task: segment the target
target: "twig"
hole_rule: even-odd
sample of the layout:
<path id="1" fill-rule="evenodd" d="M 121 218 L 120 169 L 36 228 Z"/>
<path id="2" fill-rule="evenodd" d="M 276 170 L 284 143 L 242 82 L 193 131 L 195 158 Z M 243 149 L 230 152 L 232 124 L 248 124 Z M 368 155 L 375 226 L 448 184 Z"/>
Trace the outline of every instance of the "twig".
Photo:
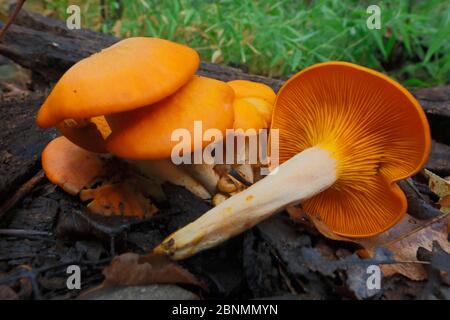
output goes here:
<path id="1" fill-rule="evenodd" d="M 20 11 L 26 0 L 17 0 L 15 9 L 9 17 L 6 23 L 2 29 L 0 31 L 0 41 L 2 41 L 8 29 L 18 15 Z"/>
<path id="2" fill-rule="evenodd" d="M 15 192 L 13 196 L 6 201 L 0 208 L 0 219 L 11 209 L 28 193 L 44 178 L 44 171 L 40 170 L 36 175 L 26 182 Z"/>
<path id="3" fill-rule="evenodd" d="M 13 97 L 19 95 L 25 95 L 29 92 L 26 90 L 22 89 L 15 85 L 11 83 L 5 82 L 0 82 L 0 87 L 1 87 L 7 90 L 1 95 L 6 98 Z"/>
<path id="4" fill-rule="evenodd" d="M 11 236 L 19 237 L 48 236 L 52 236 L 52 233 L 43 231 L 32 230 L 18 229 L 0 229 L 0 235 Z"/>
<path id="5" fill-rule="evenodd" d="M 406 179 L 406 182 L 411 188 L 422 200 L 426 202 L 426 200 L 424 196 L 422 194 L 418 189 L 414 183 L 415 182 L 411 179 L 413 178 L 410 178 Z"/>

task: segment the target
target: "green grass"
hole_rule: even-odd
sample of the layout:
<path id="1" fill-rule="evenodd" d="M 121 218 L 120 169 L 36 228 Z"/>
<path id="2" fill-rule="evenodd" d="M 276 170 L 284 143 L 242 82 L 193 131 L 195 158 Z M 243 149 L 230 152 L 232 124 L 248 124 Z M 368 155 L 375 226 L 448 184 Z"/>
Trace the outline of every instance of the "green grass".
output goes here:
<path id="1" fill-rule="evenodd" d="M 203 60 L 236 65 L 247 65 L 249 72 L 274 77 L 286 77 L 311 64 L 329 60 L 343 60 L 357 63 L 388 73 L 408 86 L 430 86 L 450 82 L 450 1 L 429 0 L 425 1 L 353 1 L 347 0 L 297 1 L 262 0 L 258 1 L 169 0 L 106 0 L 105 17 L 100 17 L 100 0 L 32 0 L 32 2 L 44 2 L 45 13 L 65 19 L 68 3 L 81 5 L 83 26 L 123 37 L 143 35 L 161 37 L 186 44 L 198 50 Z M 376 3 L 381 6 L 382 30 L 370 30 L 366 27 L 367 5 Z"/>

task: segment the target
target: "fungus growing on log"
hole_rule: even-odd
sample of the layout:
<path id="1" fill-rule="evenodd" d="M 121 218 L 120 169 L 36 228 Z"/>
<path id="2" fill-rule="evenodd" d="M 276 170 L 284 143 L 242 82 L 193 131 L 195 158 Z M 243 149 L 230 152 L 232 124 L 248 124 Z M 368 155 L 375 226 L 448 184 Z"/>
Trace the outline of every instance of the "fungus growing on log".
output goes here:
<path id="1" fill-rule="evenodd" d="M 112 133 L 107 140 L 107 147 L 113 154 L 127 159 L 145 174 L 162 178 L 174 177 L 168 180 L 177 184 L 186 186 L 191 192 L 204 199 L 211 199 L 214 193 L 216 175 L 207 171 L 203 173 L 196 170 L 195 175 L 186 168 L 197 165 L 192 164 L 181 166 L 174 164 L 171 159 L 176 146 L 182 146 L 187 141 L 186 149 L 189 150 L 189 154 L 178 154 L 174 155 L 184 158 L 186 156 L 191 157 L 191 153 L 202 150 L 210 142 L 202 140 L 200 144 L 196 143 L 194 122 L 200 121 L 203 131 L 210 129 L 219 130 L 223 136 L 227 128 L 231 128 L 234 119 L 232 105 L 234 94 L 233 90 L 224 82 L 206 77 L 194 76 L 189 82 L 174 94 L 150 106 L 127 112 L 105 116 L 112 129 Z M 176 130 L 187 135 L 188 140 L 177 141 L 178 137 L 173 140 L 173 135 Z M 203 132 L 199 133 L 203 139 Z M 205 168 L 201 166 L 200 171 Z"/>
<path id="2" fill-rule="evenodd" d="M 180 143 L 171 137 L 176 130 L 185 130 L 189 138 L 194 138 L 194 121 L 201 121 L 203 131 L 210 129 L 219 129 L 223 135 L 226 129 L 232 127 L 233 119 L 233 113 L 232 104 L 234 96 L 233 90 L 224 82 L 206 77 L 194 76 L 189 82 L 174 94 L 152 105 L 131 111 L 107 115 L 106 118 L 112 129 L 112 133 L 107 140 L 107 146 L 108 150 L 119 157 L 145 160 L 169 158 L 174 148 Z M 188 149 L 194 152 L 206 146 L 209 142 L 205 141 L 197 147 L 192 139 Z M 200 132 L 202 138 L 204 132 Z"/>
<path id="3" fill-rule="evenodd" d="M 89 151 L 100 153 L 110 153 L 106 146 L 106 140 L 111 133 L 111 129 L 105 118 L 108 114 L 125 112 L 133 109 L 158 107 L 156 103 L 179 91 L 183 86 L 191 80 L 199 65 L 199 57 L 195 50 L 188 47 L 165 40 L 156 38 L 131 38 L 121 41 L 75 64 L 60 79 L 40 109 L 37 118 L 38 125 L 42 127 L 56 126 L 60 131 L 64 135 L 75 144 Z M 164 178 L 152 177 L 157 184 L 167 181 L 184 186 L 202 198 L 212 197 L 199 182 L 167 161 L 160 161 L 153 164 L 153 171 Z M 161 199 L 163 195 L 161 188 L 153 188 L 155 198 Z M 62 156 L 61 162 L 66 157 Z M 47 167 L 46 173 L 50 172 Z"/>
<path id="4" fill-rule="evenodd" d="M 71 195 L 79 195 L 82 201 L 89 201 L 87 208 L 93 213 L 105 216 L 131 216 L 143 218 L 152 216 L 159 210 L 149 201 L 148 196 L 154 186 L 141 177 L 125 172 L 117 172 L 119 168 L 111 168 L 106 165 L 106 157 L 86 150 L 74 144 L 65 137 L 61 136 L 51 141 L 42 152 L 42 165 L 48 179 Z M 115 181 L 114 174 L 126 176 Z M 103 182 L 99 187 L 89 189 L 94 185 L 99 182 Z"/>
<path id="5" fill-rule="evenodd" d="M 244 129 L 242 130 L 253 129 L 257 130 L 269 127 L 272 115 L 272 111 L 276 96 L 275 92 L 268 86 L 264 84 L 245 80 L 235 80 L 227 82 L 235 91 L 235 100 L 233 104 L 235 115 L 234 129 Z"/>
<path id="6" fill-rule="evenodd" d="M 51 141 L 45 148 L 42 153 L 42 165 L 47 177 L 52 183 L 57 185 L 71 195 L 76 195 L 85 187 L 93 184 L 103 173 L 103 164 L 97 155 L 74 144 L 62 136 Z"/>
<path id="7" fill-rule="evenodd" d="M 57 83 L 39 111 L 37 118 L 38 125 L 44 128 L 55 126 L 70 140 L 88 150 L 96 152 L 107 152 L 104 141 L 110 132 L 102 116 L 113 113 L 122 112 L 150 105 L 171 95 L 189 81 L 197 70 L 200 60 L 196 51 L 186 46 L 158 38 L 135 37 L 123 40 L 109 47 L 78 62 L 69 69 Z"/>
<path id="8" fill-rule="evenodd" d="M 430 151 L 430 131 L 424 112 L 414 97 L 397 82 L 378 72 L 346 62 L 328 62 L 315 65 L 305 69 L 286 82 L 277 95 L 271 129 L 279 129 L 279 153 L 281 165 L 273 170 L 271 174 L 240 193 L 224 201 L 192 223 L 170 235 L 154 250 L 159 253 L 165 253 L 176 259 L 186 258 L 198 252 L 212 247 L 248 229 L 289 205 L 301 203 L 308 214 L 315 216 L 325 223 L 336 234 L 348 237 L 366 237 L 378 234 L 390 228 L 405 215 L 407 204 L 405 196 L 395 182 L 417 173 L 424 165 Z"/>

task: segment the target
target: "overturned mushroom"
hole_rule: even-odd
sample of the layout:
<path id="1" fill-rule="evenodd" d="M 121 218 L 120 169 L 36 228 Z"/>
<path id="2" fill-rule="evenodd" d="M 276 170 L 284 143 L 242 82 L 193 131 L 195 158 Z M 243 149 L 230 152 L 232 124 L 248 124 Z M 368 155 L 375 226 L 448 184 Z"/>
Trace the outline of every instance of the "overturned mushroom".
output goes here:
<path id="1" fill-rule="evenodd" d="M 399 84 L 381 73 L 353 64 L 342 62 L 327 62 L 309 67 L 291 78 L 281 89 L 276 100 L 271 130 L 279 129 L 279 153 L 281 165 L 268 176 L 242 192 L 224 201 L 195 221 L 166 238 L 154 251 L 170 255 L 175 259 L 181 259 L 214 246 L 248 229 L 289 205 L 301 203 L 308 214 L 313 215 L 325 223 L 334 233 L 349 237 L 366 237 L 378 234 L 393 226 L 406 212 L 406 198 L 396 182 L 412 175 L 420 170 L 426 162 L 430 149 L 430 131 L 424 112 L 413 96 Z"/>

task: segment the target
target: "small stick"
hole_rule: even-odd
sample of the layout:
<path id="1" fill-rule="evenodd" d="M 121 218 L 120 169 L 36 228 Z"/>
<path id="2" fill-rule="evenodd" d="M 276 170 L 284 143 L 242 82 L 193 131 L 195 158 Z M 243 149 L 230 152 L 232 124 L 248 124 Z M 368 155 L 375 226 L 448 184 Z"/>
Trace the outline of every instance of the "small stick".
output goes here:
<path id="1" fill-rule="evenodd" d="M 0 229 L 0 235 L 11 236 L 20 237 L 39 236 L 51 236 L 52 234 L 48 232 L 42 231 L 33 230 L 19 229 Z"/>
<path id="2" fill-rule="evenodd" d="M 36 175 L 26 182 L 15 192 L 13 196 L 6 201 L 0 208 L 0 219 L 11 209 L 28 193 L 43 179 L 45 175 L 43 170 L 40 170 Z"/>
<path id="3" fill-rule="evenodd" d="M 6 23 L 2 29 L 0 31 L 0 41 L 2 41 L 6 32 L 15 19 L 18 15 L 20 11 L 26 0 L 19 0 L 16 2 L 16 6 L 14 10 L 10 16 L 9 17 Z"/>
<path id="4" fill-rule="evenodd" d="M 415 182 L 411 179 L 413 178 L 410 178 L 406 179 L 406 182 L 419 197 L 424 201 L 426 201 L 425 197 L 423 196 L 414 183 Z"/>

